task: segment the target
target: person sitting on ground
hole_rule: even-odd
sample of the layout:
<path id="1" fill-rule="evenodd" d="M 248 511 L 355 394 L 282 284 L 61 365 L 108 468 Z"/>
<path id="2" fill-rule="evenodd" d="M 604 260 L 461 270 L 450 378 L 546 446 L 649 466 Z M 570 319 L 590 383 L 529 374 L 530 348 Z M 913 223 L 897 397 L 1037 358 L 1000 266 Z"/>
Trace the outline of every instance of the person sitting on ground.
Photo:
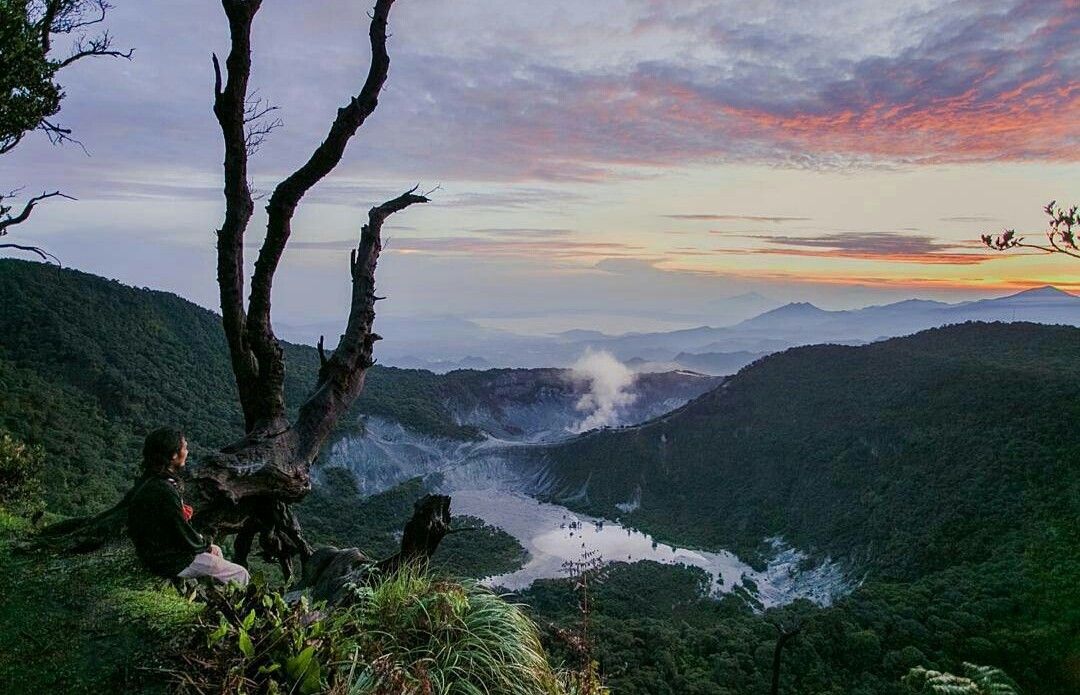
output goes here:
<path id="1" fill-rule="evenodd" d="M 142 474 L 130 495 L 127 528 L 141 563 L 154 574 L 169 578 L 184 578 L 210 577 L 219 582 L 246 585 L 250 578 L 247 568 L 225 559 L 219 547 L 208 542 L 189 524 L 193 514 L 192 507 L 184 503 L 182 497 L 183 483 L 178 472 L 185 466 L 188 452 L 186 440 L 182 432 L 172 428 L 160 428 L 150 433 L 144 440 Z"/>

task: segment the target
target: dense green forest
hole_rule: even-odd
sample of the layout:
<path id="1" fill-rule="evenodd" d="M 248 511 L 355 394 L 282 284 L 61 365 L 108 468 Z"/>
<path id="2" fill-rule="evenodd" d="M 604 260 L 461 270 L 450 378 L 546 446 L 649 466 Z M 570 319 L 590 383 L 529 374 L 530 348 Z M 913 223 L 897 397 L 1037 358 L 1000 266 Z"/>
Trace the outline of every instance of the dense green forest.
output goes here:
<path id="1" fill-rule="evenodd" d="M 668 416 L 637 428 L 599 432 L 544 451 L 566 490 L 579 491 L 587 480 L 587 495 L 565 500 L 567 504 L 596 514 L 618 516 L 665 539 L 700 547 L 736 548 L 743 557 L 762 557 L 762 539 L 777 534 L 820 557 L 843 558 L 866 583 L 834 608 L 818 612 L 792 656 L 804 692 L 882 692 L 905 668 L 927 662 L 947 670 L 964 660 L 1003 666 L 1032 693 L 1075 693 L 1080 685 L 1080 594 L 1080 448 L 1067 427 L 1080 416 L 1080 377 L 1070 368 L 1080 349 L 1080 329 L 1026 324 L 964 324 L 861 347 L 819 346 L 794 349 L 756 362 L 727 383 Z M 733 642 L 721 635 L 733 623 L 705 603 L 666 622 L 672 637 L 651 650 L 629 644 L 621 635 L 650 623 L 643 608 L 617 599 L 601 609 L 608 632 L 607 667 L 616 673 L 622 664 L 667 654 L 667 670 L 701 686 L 701 690 L 665 689 L 669 676 L 650 681 L 639 668 L 616 678 L 635 684 L 625 692 L 742 692 L 737 685 L 710 691 L 708 683 L 736 683 L 709 666 L 710 658 L 727 658 Z M 640 485 L 641 507 L 627 516 L 613 505 L 630 498 Z M 852 639 L 874 644 L 861 650 L 838 648 Z M 643 568 L 629 568 L 626 576 L 639 576 Z"/>
<path id="2" fill-rule="evenodd" d="M 750 557 L 764 538 L 779 534 L 801 548 L 857 559 L 875 568 L 877 576 L 906 578 L 961 562 L 984 559 L 986 550 L 1016 538 L 1028 522 L 1045 514 L 1067 518 L 1080 505 L 1080 445 L 1069 436 L 1064 424 L 1080 418 L 1080 375 L 1070 368 L 1080 349 L 1080 329 L 1030 324 L 963 324 L 860 347 L 823 345 L 789 350 L 756 363 L 725 384 L 669 416 L 637 428 L 598 432 L 545 451 L 565 488 L 576 491 L 588 479 L 587 511 L 619 516 L 615 503 L 631 498 L 636 485 L 642 486 L 641 507 L 628 517 L 630 522 L 683 544 L 732 548 Z"/>
<path id="3" fill-rule="evenodd" d="M 798 623 L 803 630 L 785 651 L 781 692 L 841 695 L 903 695 L 911 693 L 900 681 L 910 669 L 919 666 L 959 673 L 963 661 L 998 666 L 1022 683 L 1024 693 L 1076 693 L 1077 607 L 1075 593 L 1077 561 L 1073 555 L 1070 579 L 1061 578 L 1038 589 L 1024 582 L 1044 581 L 1030 574 L 1014 557 L 994 558 L 978 565 L 961 565 L 909 582 L 868 581 L 851 595 L 826 609 L 803 601 L 757 614 L 735 595 L 716 600 L 701 597 L 708 578 L 698 569 L 644 562 L 614 565 L 610 577 L 594 591 L 591 633 L 602 672 L 614 693 L 638 695 L 740 695 L 769 693 L 772 653 L 777 637 L 775 625 Z M 582 617 L 574 611 L 575 595 L 567 581 L 542 580 L 520 597 L 535 610 L 542 625 L 579 626 Z M 553 632 L 547 644 L 553 653 L 573 664 L 576 658 Z M 1057 592 L 1052 599 L 1032 604 L 1038 592 Z"/>

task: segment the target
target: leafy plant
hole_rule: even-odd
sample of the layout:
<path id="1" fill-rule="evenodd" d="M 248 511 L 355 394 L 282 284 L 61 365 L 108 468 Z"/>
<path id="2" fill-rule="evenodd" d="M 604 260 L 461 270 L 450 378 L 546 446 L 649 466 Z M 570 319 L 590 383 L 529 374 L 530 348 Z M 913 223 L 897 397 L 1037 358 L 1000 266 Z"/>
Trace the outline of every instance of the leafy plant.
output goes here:
<path id="1" fill-rule="evenodd" d="M 343 622 L 348 614 L 325 611 L 324 607 L 312 607 L 304 597 L 289 605 L 279 592 L 267 590 L 256 582 L 249 590 L 212 588 L 207 595 L 209 609 L 193 643 L 181 657 L 186 666 L 174 674 L 178 690 L 189 692 L 282 692 L 306 694 L 324 692 L 330 681 L 329 665 L 342 662 L 351 647 Z"/>
<path id="2" fill-rule="evenodd" d="M 1020 688 L 1002 670 L 992 667 L 963 663 L 964 677 L 917 667 L 913 668 L 903 680 L 915 693 L 932 693 L 936 695 L 1020 695 Z"/>
<path id="3" fill-rule="evenodd" d="M 311 605 L 303 596 L 291 604 L 279 593 L 254 584 L 247 590 L 210 590 L 208 608 L 197 635 L 182 657 L 185 666 L 176 672 L 176 686 L 184 692 L 348 693 L 352 695 L 398 695 L 404 693 L 554 695 L 600 692 L 565 689 L 549 663 L 533 622 L 517 607 L 473 583 L 459 583 L 431 575 L 413 566 L 368 585 L 352 587 L 353 602 L 346 606 Z M 565 682 L 577 682 L 563 673 Z"/>
<path id="4" fill-rule="evenodd" d="M 11 148 L 27 131 L 37 128 L 40 123 L 58 112 L 63 94 L 60 87 L 52 81 L 57 65 L 46 58 L 41 49 L 40 32 L 27 20 L 25 4 L 6 0 L 0 3 L 0 38 L 4 46 L 5 69 L 0 80 L 0 88 L 4 97 L 0 102 L 0 151 Z"/>
<path id="5" fill-rule="evenodd" d="M 563 691 L 541 645 L 536 627 L 520 608 L 471 582 L 453 582 L 427 574 L 414 567 L 409 567 L 371 586 L 355 587 L 356 604 L 352 616 L 358 631 L 357 651 L 351 669 L 350 694 L 355 695 L 387 695 L 391 693 L 437 693 L 454 694 L 505 693 L 509 695 L 554 695 Z"/>

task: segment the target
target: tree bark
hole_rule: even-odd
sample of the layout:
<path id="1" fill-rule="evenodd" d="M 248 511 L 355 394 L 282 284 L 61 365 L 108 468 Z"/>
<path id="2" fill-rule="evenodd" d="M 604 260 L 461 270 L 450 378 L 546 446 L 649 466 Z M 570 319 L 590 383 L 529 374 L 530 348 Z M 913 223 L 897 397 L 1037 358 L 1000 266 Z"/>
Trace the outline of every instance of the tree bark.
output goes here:
<path id="1" fill-rule="evenodd" d="M 798 635 L 801 631 L 801 625 L 796 625 L 792 627 L 777 626 L 779 634 L 774 649 L 772 668 L 771 695 L 779 695 L 780 686 L 781 664 L 783 650 L 787 643 Z"/>
<path id="2" fill-rule="evenodd" d="M 285 369 L 282 348 L 272 328 L 270 314 L 273 279 L 293 230 L 292 219 L 304 196 L 339 164 L 350 141 L 373 111 L 388 74 L 387 25 L 393 0 L 376 0 L 370 24 L 371 63 L 362 89 L 338 110 L 326 136 L 305 162 L 276 186 L 268 201 L 266 234 L 256 260 L 246 309 L 243 302 L 244 282 L 243 240 L 254 206 L 249 188 L 247 136 L 252 25 L 262 0 L 222 0 L 230 29 L 231 43 L 224 79 L 215 56 L 215 109 L 225 145 L 224 168 L 226 215 L 218 236 L 218 276 L 224 326 L 245 420 L 246 437 L 192 467 L 190 475 L 200 525 L 216 534 L 244 531 L 242 551 L 258 533 L 265 553 L 268 537 L 277 551 L 297 550 L 302 559 L 311 554 L 287 505 L 303 498 L 311 488 L 310 468 L 336 423 L 360 393 L 366 370 L 373 364 L 375 280 L 383 223 L 389 215 L 428 199 L 413 190 L 371 209 L 350 263 L 353 290 L 346 331 L 331 355 L 324 360 L 314 392 L 300 408 L 296 422 L 288 422 L 284 394 Z"/>
<path id="3" fill-rule="evenodd" d="M 389 576 L 408 565 L 424 568 L 445 536 L 451 532 L 450 497 L 430 494 L 415 502 L 413 515 L 405 526 L 399 552 L 382 560 L 373 561 L 356 548 L 341 549 L 326 547 L 316 550 L 304 568 L 302 580 L 297 586 L 297 590 L 310 589 L 314 599 L 338 604 L 350 601 L 349 585 L 362 585 L 378 578 Z"/>

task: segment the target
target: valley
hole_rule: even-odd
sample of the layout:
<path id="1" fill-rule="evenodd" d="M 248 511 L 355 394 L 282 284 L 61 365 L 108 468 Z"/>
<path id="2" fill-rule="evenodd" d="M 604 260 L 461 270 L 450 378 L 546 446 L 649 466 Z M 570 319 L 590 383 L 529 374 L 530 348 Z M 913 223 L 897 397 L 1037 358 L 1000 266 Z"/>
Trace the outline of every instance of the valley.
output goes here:
<path id="1" fill-rule="evenodd" d="M 527 590 L 536 580 L 564 577 L 564 563 L 575 561 L 587 552 L 622 562 L 652 561 L 701 568 L 712 578 L 711 595 L 737 592 L 762 609 L 804 598 L 822 606 L 849 592 L 855 583 L 841 564 L 827 560 L 807 566 L 807 555 L 774 539 L 767 539 L 775 553 L 765 560 L 765 569 L 757 570 L 727 551 L 709 552 L 656 543 L 649 535 L 619 524 L 616 518 L 600 519 L 577 514 L 567 507 L 538 500 L 554 489 L 545 466 L 536 462 L 544 447 L 573 439 L 598 411 L 608 410 L 603 426 L 617 430 L 638 425 L 671 412 L 720 384 L 722 380 L 691 372 L 623 373 L 615 389 L 608 384 L 608 399 L 623 393 L 618 405 L 607 404 L 597 392 L 610 373 L 544 369 L 484 372 L 467 391 L 458 392 L 443 403 L 457 425 L 477 428 L 480 439 L 463 441 L 420 434 L 396 422 L 376 417 L 363 417 L 362 434 L 346 434 L 328 446 L 321 469 L 323 484 L 334 484 L 324 474 L 333 467 L 348 470 L 361 495 L 376 495 L 417 477 L 429 488 L 451 496 L 453 513 L 477 518 L 513 537 L 528 552 L 528 560 L 518 570 L 484 578 L 485 584 L 515 591 Z M 600 365 L 615 371 L 619 366 L 601 358 Z"/>
<path id="2" fill-rule="evenodd" d="M 1068 665 L 1075 654 L 1080 515 L 1077 449 L 1061 427 L 1079 417 L 1080 383 L 1070 367 L 1080 347 L 1080 329 L 1027 323 L 964 323 L 864 345 L 813 345 L 771 353 L 727 378 L 686 371 L 639 372 L 603 351 L 585 352 L 566 369 L 461 370 L 442 373 L 378 366 L 370 369 L 364 394 L 339 423 L 314 470 L 315 490 L 295 509 L 316 543 L 358 547 L 378 558 L 394 552 L 414 501 L 432 490 L 451 495 L 454 527 L 475 530 L 448 536 L 431 561 L 441 572 L 469 576 L 512 593 L 542 625 L 573 626 L 581 619 L 562 565 L 588 551 L 604 557 L 607 578 L 595 587 L 597 659 L 617 693 L 763 691 L 778 622 L 805 626 L 788 659 L 787 678 L 805 692 L 904 693 L 898 681 L 915 665 L 957 670 L 963 661 L 998 664 L 1034 695 L 1063 695 L 1074 690 Z M 86 274 L 15 261 L 0 261 L 0 291 L 16 300 L 0 304 L 0 429 L 40 451 L 41 498 L 51 518 L 96 512 L 114 503 L 131 486 L 145 429 L 169 421 L 184 426 L 195 459 L 237 438 L 242 429 L 218 316 L 169 294 L 132 288 Z M 305 345 L 286 345 L 286 394 L 293 409 L 316 377 L 319 355 Z M 571 660 L 552 631 L 544 639 L 557 658 Z M 26 658 L 19 641 L 0 642 L 0 653 Z"/>

